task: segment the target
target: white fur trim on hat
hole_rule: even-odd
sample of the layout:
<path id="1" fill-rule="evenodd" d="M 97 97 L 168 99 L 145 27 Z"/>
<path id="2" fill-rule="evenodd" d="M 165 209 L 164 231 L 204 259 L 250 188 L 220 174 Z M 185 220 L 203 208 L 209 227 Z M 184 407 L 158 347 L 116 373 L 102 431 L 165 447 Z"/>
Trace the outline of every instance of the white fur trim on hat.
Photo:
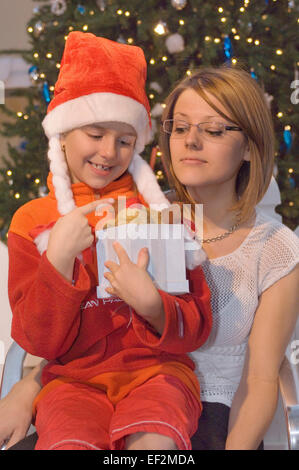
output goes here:
<path id="1" fill-rule="evenodd" d="M 132 175 L 135 182 L 137 186 L 139 193 L 141 193 L 147 203 L 152 207 L 157 210 L 161 210 L 170 206 L 170 203 L 164 194 L 159 185 L 153 171 L 147 162 L 139 155 L 135 153 L 129 166 L 128 170 Z"/>
<path id="2" fill-rule="evenodd" d="M 61 215 L 65 215 L 70 212 L 76 207 L 71 186 L 71 182 L 67 165 L 64 153 L 61 148 L 61 145 L 59 135 L 51 137 L 49 141 L 49 147 L 48 156 L 50 163 L 50 170 L 53 176 L 52 181 L 55 190 L 55 194 L 58 206 L 58 210 Z"/>
<path id="3" fill-rule="evenodd" d="M 135 147 L 138 154 L 141 152 L 149 141 L 151 136 L 148 113 L 143 105 L 132 98 L 114 93 L 101 92 L 82 96 L 65 102 L 57 106 L 47 114 L 42 123 L 46 134 L 49 139 L 53 136 L 59 134 L 94 123 L 107 122 L 113 121 L 126 123 L 132 126 L 135 130 L 137 134 L 137 139 Z"/>

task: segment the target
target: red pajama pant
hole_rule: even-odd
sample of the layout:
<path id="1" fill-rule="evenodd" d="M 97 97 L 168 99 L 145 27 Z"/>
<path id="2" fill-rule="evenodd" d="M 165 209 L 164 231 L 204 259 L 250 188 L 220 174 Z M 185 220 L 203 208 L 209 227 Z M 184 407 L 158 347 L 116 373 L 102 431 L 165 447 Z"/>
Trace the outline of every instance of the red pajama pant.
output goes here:
<path id="1" fill-rule="evenodd" d="M 37 412 L 35 424 L 39 438 L 35 450 L 121 450 L 125 448 L 125 436 L 139 432 L 148 432 L 161 434 L 172 438 L 179 450 L 191 450 L 190 438 L 196 431 L 201 410 L 200 405 L 188 388 L 178 379 L 171 376 L 160 375 L 152 378 L 132 391 L 115 405 L 110 402 L 102 390 L 80 383 L 65 383 L 52 390 L 41 399 L 37 406 Z"/>

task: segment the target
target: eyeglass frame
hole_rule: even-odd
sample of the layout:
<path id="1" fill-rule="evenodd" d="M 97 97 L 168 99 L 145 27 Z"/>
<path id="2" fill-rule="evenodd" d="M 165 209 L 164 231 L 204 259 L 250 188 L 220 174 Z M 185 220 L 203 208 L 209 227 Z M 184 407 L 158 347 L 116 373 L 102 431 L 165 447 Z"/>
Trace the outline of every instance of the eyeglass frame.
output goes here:
<path id="1" fill-rule="evenodd" d="M 205 123 L 214 124 L 219 124 L 223 126 L 223 130 L 228 131 L 239 131 L 243 132 L 243 129 L 238 126 L 234 126 L 226 125 L 225 123 L 214 121 L 206 121 L 199 123 L 195 124 L 191 124 L 183 120 L 180 121 L 188 124 L 189 128 L 187 134 L 176 138 L 184 138 L 188 135 L 190 131 L 193 126 L 197 127 L 198 131 L 202 132 L 202 130 L 199 126 L 202 124 L 207 124 Z M 176 120 L 172 119 L 167 119 L 160 123 L 163 129 L 164 130 L 162 131 L 171 136 L 173 132 L 170 132 L 166 131 L 164 126 L 166 122 L 173 122 Z"/>

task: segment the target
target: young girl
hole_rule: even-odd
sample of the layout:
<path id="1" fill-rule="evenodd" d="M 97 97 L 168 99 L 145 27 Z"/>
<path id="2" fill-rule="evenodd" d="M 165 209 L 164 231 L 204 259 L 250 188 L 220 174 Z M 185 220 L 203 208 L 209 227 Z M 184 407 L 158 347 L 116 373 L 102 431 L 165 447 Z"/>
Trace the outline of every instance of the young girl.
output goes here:
<path id="1" fill-rule="evenodd" d="M 108 303 L 96 298 L 97 275 L 92 248 L 94 240 L 93 230 L 99 218 L 93 213 L 101 201 L 111 202 L 120 195 L 141 203 L 166 203 L 165 198 L 148 166 L 136 152 L 142 150 L 149 134 L 149 106 L 145 92 L 146 64 L 141 49 L 116 43 L 87 33 L 73 32 L 68 37 L 53 98 L 43 125 L 49 140 L 50 173 L 48 178 L 49 196 L 29 202 L 18 210 L 12 220 L 8 240 L 10 262 L 9 279 L 9 294 L 13 314 L 12 336 L 26 351 L 49 360 L 42 373 L 42 389 L 34 404 L 36 429 L 39 437 L 35 449 L 191 449 L 190 438 L 196 429 L 201 410 L 199 389 L 193 363 L 185 353 L 196 349 L 207 339 L 211 326 L 210 292 L 203 276 L 197 294 L 175 297 L 156 289 L 147 271 L 148 255 L 143 249 L 139 252 L 137 264 L 132 263 L 119 243 L 114 245 L 120 264 L 108 262 L 109 271 L 106 276 L 112 286 L 106 290 L 114 296 Z M 84 262 L 78 260 L 82 253 Z"/>
<path id="2" fill-rule="evenodd" d="M 273 134 L 271 118 L 262 91 L 249 74 L 236 68 L 224 67 L 204 68 L 178 85 L 170 96 L 163 117 L 163 132 L 161 136 L 161 146 L 169 166 L 177 196 L 180 201 L 203 202 L 203 245 L 208 257 L 202 266 L 211 290 L 213 325 L 209 338 L 201 349 L 192 354 L 201 386 L 203 409 L 197 432 L 192 439 L 193 449 L 257 449 L 273 417 L 277 402 L 279 369 L 296 322 L 298 311 L 298 262 L 299 256 L 298 239 L 290 229 L 264 213 L 257 205 L 267 190 L 273 170 Z M 34 379 L 38 372 L 37 367 L 32 375 L 18 384 L 8 398 L 3 416 L 8 417 L 11 430 L 21 431 L 11 407 L 17 406 L 19 396 L 23 399 L 22 407 L 16 410 L 25 418 L 20 422 L 29 425 L 28 417 L 33 397 L 40 387 Z M 194 269 L 191 278 L 193 289 L 197 286 L 199 269 Z"/>

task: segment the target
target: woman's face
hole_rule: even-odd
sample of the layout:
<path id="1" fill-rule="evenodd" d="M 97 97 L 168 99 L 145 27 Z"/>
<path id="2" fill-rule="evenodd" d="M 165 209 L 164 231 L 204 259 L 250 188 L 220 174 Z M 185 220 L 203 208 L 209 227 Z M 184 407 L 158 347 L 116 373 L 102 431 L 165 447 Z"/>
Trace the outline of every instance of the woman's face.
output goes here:
<path id="1" fill-rule="evenodd" d="M 65 146 L 65 154 L 71 177 L 72 183 L 77 183 L 82 182 L 95 189 L 99 189 L 104 187 L 122 175 L 127 169 L 133 156 L 136 139 L 136 133 L 132 126 L 125 123 L 113 122 L 106 122 L 86 126 L 71 131 L 61 138 L 61 144 Z"/>
<path id="2" fill-rule="evenodd" d="M 228 131 L 221 137 L 217 133 L 213 134 L 214 126 L 208 126 L 208 131 L 212 130 L 211 134 L 200 132 L 196 126 L 191 126 L 189 131 L 182 138 L 180 126 L 185 124 L 196 124 L 206 122 L 219 122 L 227 125 L 236 126 L 236 124 L 222 117 L 199 95 L 192 89 L 186 89 L 179 97 L 174 108 L 173 119 L 178 122 L 177 132 L 170 134 L 170 152 L 174 172 L 179 181 L 190 191 L 196 188 L 212 187 L 219 188 L 219 185 L 230 182 L 233 188 L 239 170 L 244 160 L 249 160 L 249 153 L 247 141 L 243 133 L 239 131 Z M 222 111 L 227 115 L 227 111 L 218 100 L 206 92 L 209 99 Z"/>

